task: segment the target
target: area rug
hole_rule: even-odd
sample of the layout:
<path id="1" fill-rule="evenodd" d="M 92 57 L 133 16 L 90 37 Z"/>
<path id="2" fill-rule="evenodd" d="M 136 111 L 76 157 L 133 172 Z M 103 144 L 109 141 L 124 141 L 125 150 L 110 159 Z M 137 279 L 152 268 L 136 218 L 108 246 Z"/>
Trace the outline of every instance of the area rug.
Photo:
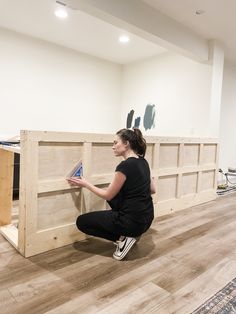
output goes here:
<path id="1" fill-rule="evenodd" d="M 223 288 L 212 297 L 199 307 L 193 312 L 190 314 L 231 314 L 236 313 L 236 278 L 235 278 L 231 281 Z"/>

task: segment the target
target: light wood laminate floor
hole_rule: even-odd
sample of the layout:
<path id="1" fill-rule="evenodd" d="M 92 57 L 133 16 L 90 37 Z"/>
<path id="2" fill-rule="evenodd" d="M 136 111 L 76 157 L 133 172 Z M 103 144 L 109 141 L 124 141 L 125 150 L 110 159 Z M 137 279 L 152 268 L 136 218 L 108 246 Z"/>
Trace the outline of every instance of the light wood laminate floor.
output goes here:
<path id="1" fill-rule="evenodd" d="M 49 314 L 90 313 L 156 313 L 160 314 L 171 313 L 189 314 L 236 276 L 236 194 L 234 193 L 208 203 L 155 219 L 151 228 L 131 251 L 124 261 L 117 261 L 112 258 L 115 247 L 113 243 L 93 238 L 26 259 L 22 256 L 0 235 L 0 313 L 21 314 L 31 314 L 45 313 Z"/>

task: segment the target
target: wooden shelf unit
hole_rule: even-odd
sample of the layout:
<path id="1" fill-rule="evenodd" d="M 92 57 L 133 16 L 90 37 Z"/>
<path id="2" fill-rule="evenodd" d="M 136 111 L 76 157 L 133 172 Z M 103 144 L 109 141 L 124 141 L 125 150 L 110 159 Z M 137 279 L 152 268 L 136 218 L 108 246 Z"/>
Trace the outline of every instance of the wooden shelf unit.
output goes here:
<path id="1" fill-rule="evenodd" d="M 84 189 L 72 188 L 65 179 L 67 175 L 81 158 L 83 162 L 84 176 L 94 184 L 103 187 L 107 186 L 111 181 L 116 165 L 120 162 L 120 158 L 114 157 L 112 150 L 114 135 L 106 134 L 74 133 L 38 131 L 21 131 L 20 141 L 21 147 L 17 152 L 21 154 L 20 163 L 20 185 L 19 218 L 18 228 L 11 224 L 12 192 L 13 162 L 13 148 L 0 147 L 0 218 L 1 232 L 19 251 L 23 256 L 28 257 L 84 239 L 85 235 L 78 231 L 75 225 L 76 217 L 82 213 L 107 208 L 106 202 Z M 150 165 L 157 187 L 157 194 L 153 196 L 155 207 L 155 215 L 159 216 L 212 200 L 216 198 L 218 153 L 219 148 L 218 139 L 200 138 L 147 137 L 147 152 L 146 157 Z"/>

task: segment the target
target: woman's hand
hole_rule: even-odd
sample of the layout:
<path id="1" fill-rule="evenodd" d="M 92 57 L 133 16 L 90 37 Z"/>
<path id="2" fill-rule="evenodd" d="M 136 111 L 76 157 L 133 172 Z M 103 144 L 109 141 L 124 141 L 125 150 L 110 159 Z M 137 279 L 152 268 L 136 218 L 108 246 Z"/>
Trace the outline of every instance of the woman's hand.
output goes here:
<path id="1" fill-rule="evenodd" d="M 124 183 L 126 179 L 126 176 L 122 173 L 118 171 L 116 171 L 114 177 L 109 185 L 106 189 L 100 188 L 94 185 L 87 180 L 83 177 L 73 177 L 67 178 L 67 181 L 73 186 L 80 187 L 84 187 L 86 188 L 98 196 L 104 199 L 109 201 L 110 200 L 119 192 Z"/>
<path id="2" fill-rule="evenodd" d="M 85 189 L 88 185 L 88 181 L 82 176 L 80 177 L 71 177 L 67 179 L 67 180 L 71 185 L 81 187 L 85 187 Z"/>

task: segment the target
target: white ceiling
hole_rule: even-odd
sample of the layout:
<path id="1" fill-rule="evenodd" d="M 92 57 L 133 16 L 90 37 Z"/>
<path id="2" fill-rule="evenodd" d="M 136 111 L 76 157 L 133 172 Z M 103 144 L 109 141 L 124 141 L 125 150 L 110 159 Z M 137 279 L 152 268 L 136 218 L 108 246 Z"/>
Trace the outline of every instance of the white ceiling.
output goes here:
<path id="1" fill-rule="evenodd" d="M 236 27 L 236 20 L 235 16 L 236 12 L 236 0 L 141 0 L 144 2 L 152 6 L 172 18 L 183 24 L 197 33 L 205 39 L 216 39 L 223 45 L 226 59 L 227 59 L 236 64 L 236 37 L 235 33 Z M 195 14 L 196 10 L 204 10 L 205 14 L 199 15 Z"/>
<path id="2" fill-rule="evenodd" d="M 56 4 L 56 0 L 0 0 L 0 26 L 12 30 L 51 42 L 96 56 L 117 63 L 124 64 L 151 57 L 167 50 L 159 46 L 133 34 L 127 32 L 99 19 L 77 10 L 68 10 L 69 16 L 66 20 L 59 20 L 54 14 Z M 129 44 L 122 45 L 118 41 L 119 36 L 123 34 L 128 34 L 130 38 Z"/>
<path id="3" fill-rule="evenodd" d="M 77 50 L 105 59 L 122 64 L 124 64 L 146 58 L 163 52 L 166 50 L 133 34 L 129 34 L 123 30 L 80 11 L 69 10 L 69 18 L 65 20 L 60 20 L 54 16 L 56 0 L 0 0 L 0 26 L 12 30 Z M 217 39 L 223 44 L 225 51 L 226 58 L 236 64 L 236 36 L 234 33 L 236 26 L 235 11 L 236 13 L 236 0 L 142 0 L 142 1 L 181 23 L 190 28 L 206 39 Z M 130 35 L 130 43 L 126 45 L 121 45 L 118 41 L 118 36 L 124 33 Z M 205 10 L 205 14 L 199 15 L 194 14 L 197 9 Z"/>

